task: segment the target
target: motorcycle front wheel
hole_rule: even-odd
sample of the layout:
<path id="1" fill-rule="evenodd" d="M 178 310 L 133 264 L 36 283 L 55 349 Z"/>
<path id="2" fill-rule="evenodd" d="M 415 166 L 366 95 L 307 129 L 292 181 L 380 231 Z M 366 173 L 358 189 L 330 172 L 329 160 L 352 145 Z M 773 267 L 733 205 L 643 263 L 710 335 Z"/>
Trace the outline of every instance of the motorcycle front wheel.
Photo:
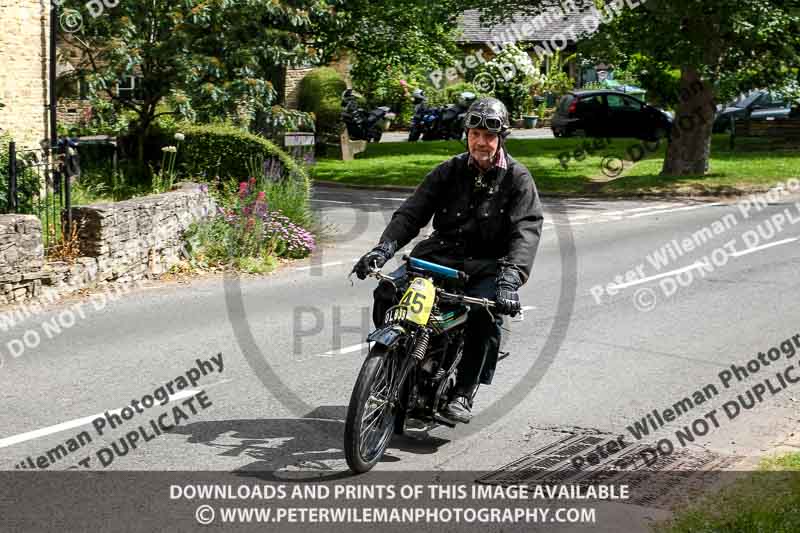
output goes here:
<path id="1" fill-rule="evenodd" d="M 398 378 L 399 369 L 398 358 L 394 351 L 376 344 L 372 349 L 363 364 L 350 398 L 345 425 L 344 448 L 347 464 L 354 473 L 364 473 L 373 468 L 381 459 L 393 433 L 398 409 L 393 405 L 392 392 L 398 390 L 394 381 Z"/>

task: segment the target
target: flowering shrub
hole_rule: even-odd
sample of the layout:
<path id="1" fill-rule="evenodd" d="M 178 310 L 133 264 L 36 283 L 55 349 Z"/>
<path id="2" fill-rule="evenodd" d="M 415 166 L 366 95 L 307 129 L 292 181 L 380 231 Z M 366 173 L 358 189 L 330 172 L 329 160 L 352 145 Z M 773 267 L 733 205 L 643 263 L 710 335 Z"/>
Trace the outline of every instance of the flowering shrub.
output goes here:
<path id="1" fill-rule="evenodd" d="M 275 236 L 279 247 L 276 251 L 276 255 L 292 258 L 301 258 L 310 254 L 315 248 L 315 241 L 313 235 L 308 231 L 292 222 L 278 211 L 271 213 L 265 225 L 265 234 Z"/>
<path id="2" fill-rule="evenodd" d="M 187 231 L 186 237 L 190 250 L 195 261 L 205 265 L 233 264 L 247 271 L 263 271 L 263 262 L 274 261 L 274 257 L 300 258 L 308 256 L 315 248 L 315 239 L 311 233 L 291 220 L 278 210 L 270 210 L 265 192 L 257 190 L 255 177 L 240 183 L 238 192 L 231 208 L 218 207 L 218 216 L 206 221 L 193 224 Z"/>

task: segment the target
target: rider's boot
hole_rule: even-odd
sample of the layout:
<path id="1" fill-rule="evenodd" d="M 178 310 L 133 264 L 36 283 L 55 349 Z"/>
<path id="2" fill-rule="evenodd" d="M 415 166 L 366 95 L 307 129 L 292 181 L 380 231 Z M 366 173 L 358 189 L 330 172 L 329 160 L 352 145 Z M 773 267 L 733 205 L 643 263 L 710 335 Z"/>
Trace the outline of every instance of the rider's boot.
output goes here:
<path id="1" fill-rule="evenodd" d="M 458 387 L 455 391 L 448 405 L 442 410 L 442 414 L 447 418 L 454 421 L 468 424 L 472 416 L 471 412 L 472 404 L 472 400 L 477 386 L 473 386 L 468 389 Z"/>

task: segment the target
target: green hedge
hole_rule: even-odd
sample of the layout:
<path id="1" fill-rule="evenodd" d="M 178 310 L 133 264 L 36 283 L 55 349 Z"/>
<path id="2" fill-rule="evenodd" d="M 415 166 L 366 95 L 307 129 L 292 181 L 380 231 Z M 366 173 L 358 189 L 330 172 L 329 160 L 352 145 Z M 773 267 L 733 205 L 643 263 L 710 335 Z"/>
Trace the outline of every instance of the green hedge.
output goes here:
<path id="1" fill-rule="evenodd" d="M 299 104 L 301 110 L 314 113 L 316 118 L 316 129 L 323 142 L 328 138 L 334 138 L 338 136 L 342 128 L 340 117 L 341 109 L 340 101 L 342 92 L 346 90 L 347 86 L 340 74 L 334 69 L 330 67 L 321 67 L 313 70 L 303 78 L 300 85 Z"/>
<path id="2" fill-rule="evenodd" d="M 270 141 L 232 125 L 224 124 L 212 124 L 210 125 L 179 125 L 177 130 L 185 135 L 185 140 L 180 144 L 178 152 L 178 165 L 183 176 L 194 178 L 205 175 L 209 181 L 217 175 L 226 180 L 232 178 L 243 180 L 249 177 L 251 164 L 254 160 L 276 158 L 281 161 L 287 174 L 298 177 L 308 184 L 308 176 L 304 168 L 300 165 L 286 152 Z"/>

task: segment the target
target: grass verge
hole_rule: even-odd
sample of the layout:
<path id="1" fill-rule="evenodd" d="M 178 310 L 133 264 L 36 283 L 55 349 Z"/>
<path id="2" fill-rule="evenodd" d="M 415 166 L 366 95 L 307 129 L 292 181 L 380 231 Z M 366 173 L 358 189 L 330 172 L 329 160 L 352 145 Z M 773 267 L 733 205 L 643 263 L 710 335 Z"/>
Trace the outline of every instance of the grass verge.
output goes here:
<path id="1" fill-rule="evenodd" d="M 589 191 L 598 191 L 615 195 L 689 193 L 701 194 L 734 192 L 738 190 L 763 189 L 790 177 L 800 177 L 800 151 L 771 151 L 744 146 L 741 150 L 730 151 L 727 135 L 717 135 L 712 142 L 712 155 L 709 172 L 703 176 L 672 178 L 659 176 L 666 148 L 664 144 L 650 151 L 645 149 L 643 158 L 628 168 L 616 179 L 607 183 L 597 183 L 609 179 L 603 175 L 601 164 L 606 156 L 630 160 L 639 152 L 642 142 L 632 139 L 611 139 L 608 145 L 593 149 L 591 139 L 568 138 L 548 139 L 508 139 L 509 153 L 530 169 L 542 194 L 580 194 Z M 354 185 L 381 186 L 416 186 L 433 167 L 454 155 L 466 151 L 465 145 L 457 141 L 412 142 L 370 144 L 354 161 L 347 162 L 334 159 L 320 159 L 311 172 L 315 179 Z M 560 161 L 565 161 L 568 153 L 570 158 L 563 166 Z"/>
<path id="2" fill-rule="evenodd" d="M 758 471 L 736 481 L 718 493 L 703 498 L 689 508 L 680 512 L 670 521 L 656 525 L 654 530 L 660 533 L 725 533 L 754 532 L 787 533 L 800 531 L 800 454 L 796 453 L 767 459 L 762 462 Z"/>

